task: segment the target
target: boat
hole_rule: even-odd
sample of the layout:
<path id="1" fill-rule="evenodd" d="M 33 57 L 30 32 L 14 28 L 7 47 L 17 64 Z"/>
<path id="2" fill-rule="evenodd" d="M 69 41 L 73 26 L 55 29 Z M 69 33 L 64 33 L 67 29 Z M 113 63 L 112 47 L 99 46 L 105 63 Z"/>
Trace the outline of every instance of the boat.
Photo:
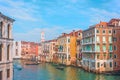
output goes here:
<path id="1" fill-rule="evenodd" d="M 54 64 L 51 65 L 55 66 L 59 66 L 59 64 L 52 63 Z"/>
<path id="2" fill-rule="evenodd" d="M 42 62 L 37 61 L 39 62 L 36 63 L 41 64 Z"/>
<path id="3" fill-rule="evenodd" d="M 15 68 L 13 69 L 22 70 L 22 66 L 20 65 L 16 65 L 18 64 L 12 66 Z"/>
<path id="4" fill-rule="evenodd" d="M 64 67 L 62 66 L 57 66 L 56 69 L 63 70 L 64 70 Z"/>
<path id="5" fill-rule="evenodd" d="M 34 62 L 27 62 L 24 64 L 29 65 L 38 65 L 40 63 Z"/>

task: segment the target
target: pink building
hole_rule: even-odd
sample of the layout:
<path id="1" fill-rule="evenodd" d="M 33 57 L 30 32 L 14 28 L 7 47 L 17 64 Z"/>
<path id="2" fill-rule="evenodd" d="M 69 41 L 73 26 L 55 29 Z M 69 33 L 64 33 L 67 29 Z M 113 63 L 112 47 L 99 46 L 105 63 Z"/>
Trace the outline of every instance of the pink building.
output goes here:
<path id="1" fill-rule="evenodd" d="M 21 54 L 23 59 L 34 59 L 32 58 L 36 59 L 34 58 L 38 57 L 38 43 L 32 42 L 21 41 Z"/>

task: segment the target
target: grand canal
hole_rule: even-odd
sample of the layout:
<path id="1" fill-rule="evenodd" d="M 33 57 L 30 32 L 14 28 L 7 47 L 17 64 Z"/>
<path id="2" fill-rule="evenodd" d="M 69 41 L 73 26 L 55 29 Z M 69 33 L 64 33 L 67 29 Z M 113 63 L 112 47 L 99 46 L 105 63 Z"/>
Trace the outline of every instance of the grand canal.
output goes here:
<path id="1" fill-rule="evenodd" d="M 56 67 L 48 63 L 44 63 L 37 65 L 25 65 L 21 64 L 24 63 L 20 61 L 18 62 L 17 60 L 17 63 L 20 63 L 23 67 L 23 69 L 21 70 L 14 69 L 14 71 L 13 80 L 120 80 L 120 76 L 115 76 L 99 75 L 99 74 L 97 75 L 93 73 L 90 73 L 78 68 L 72 67 L 65 67 L 65 69 L 63 70 L 59 70 L 55 68 Z"/>

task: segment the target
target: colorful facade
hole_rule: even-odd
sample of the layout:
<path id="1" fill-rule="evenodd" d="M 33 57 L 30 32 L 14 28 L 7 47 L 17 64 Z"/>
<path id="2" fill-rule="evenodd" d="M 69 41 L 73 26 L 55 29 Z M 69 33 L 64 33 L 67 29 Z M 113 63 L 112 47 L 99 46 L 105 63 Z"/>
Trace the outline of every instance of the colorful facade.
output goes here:
<path id="1" fill-rule="evenodd" d="M 100 23 L 90 27 L 90 28 L 84 31 L 83 32 L 82 50 L 82 67 L 89 71 L 97 72 L 102 73 L 100 72 L 113 71 L 113 65 L 112 67 L 113 63 L 112 54 L 113 54 L 112 45 L 112 27 L 109 27 L 107 23 L 105 22 L 100 22 Z"/>
<path id="2" fill-rule="evenodd" d="M 63 33 L 62 35 L 57 38 L 58 48 L 58 53 L 57 51 L 58 59 L 58 63 L 68 65 L 70 65 L 70 38 L 69 34 Z"/>
<path id="3" fill-rule="evenodd" d="M 82 38 L 82 30 L 78 30 L 78 31 L 73 30 L 70 34 L 69 32 L 70 38 L 70 64 L 73 65 L 78 65 L 76 64 L 80 65 L 80 60 L 77 60 L 81 58 L 80 56 L 81 54 L 81 46 L 80 42 Z"/>
<path id="4" fill-rule="evenodd" d="M 21 53 L 22 59 L 34 59 L 35 60 L 38 56 L 38 45 L 40 44 L 33 42 L 31 42 L 21 41 L 21 51 L 22 49 Z"/>
<path id="5" fill-rule="evenodd" d="M 112 54 L 113 62 L 113 71 L 120 71 L 120 53 L 119 55 L 120 51 L 120 34 L 119 36 L 120 32 L 120 19 L 111 19 L 108 24 L 110 27 L 113 27 L 112 34 L 112 40 L 113 38 L 112 42 L 113 40 L 112 44 L 113 42 L 112 48 L 113 46 L 113 56 Z"/>

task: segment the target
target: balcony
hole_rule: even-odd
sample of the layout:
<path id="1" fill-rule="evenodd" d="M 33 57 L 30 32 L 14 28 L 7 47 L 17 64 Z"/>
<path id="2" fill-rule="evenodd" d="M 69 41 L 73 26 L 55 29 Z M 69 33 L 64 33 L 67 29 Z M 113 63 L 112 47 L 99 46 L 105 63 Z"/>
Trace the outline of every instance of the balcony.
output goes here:
<path id="1" fill-rule="evenodd" d="M 84 45 L 95 44 L 95 42 L 85 42 L 87 43 L 82 43 L 82 45 Z"/>
<path id="2" fill-rule="evenodd" d="M 96 51 L 89 50 L 91 51 L 87 50 L 89 51 L 85 50 L 82 50 L 82 52 L 87 53 L 94 53 Z"/>
<path id="3" fill-rule="evenodd" d="M 0 41 L 6 42 L 7 41 L 13 41 L 15 39 L 5 38 L 1 38 L 0 36 Z"/>

